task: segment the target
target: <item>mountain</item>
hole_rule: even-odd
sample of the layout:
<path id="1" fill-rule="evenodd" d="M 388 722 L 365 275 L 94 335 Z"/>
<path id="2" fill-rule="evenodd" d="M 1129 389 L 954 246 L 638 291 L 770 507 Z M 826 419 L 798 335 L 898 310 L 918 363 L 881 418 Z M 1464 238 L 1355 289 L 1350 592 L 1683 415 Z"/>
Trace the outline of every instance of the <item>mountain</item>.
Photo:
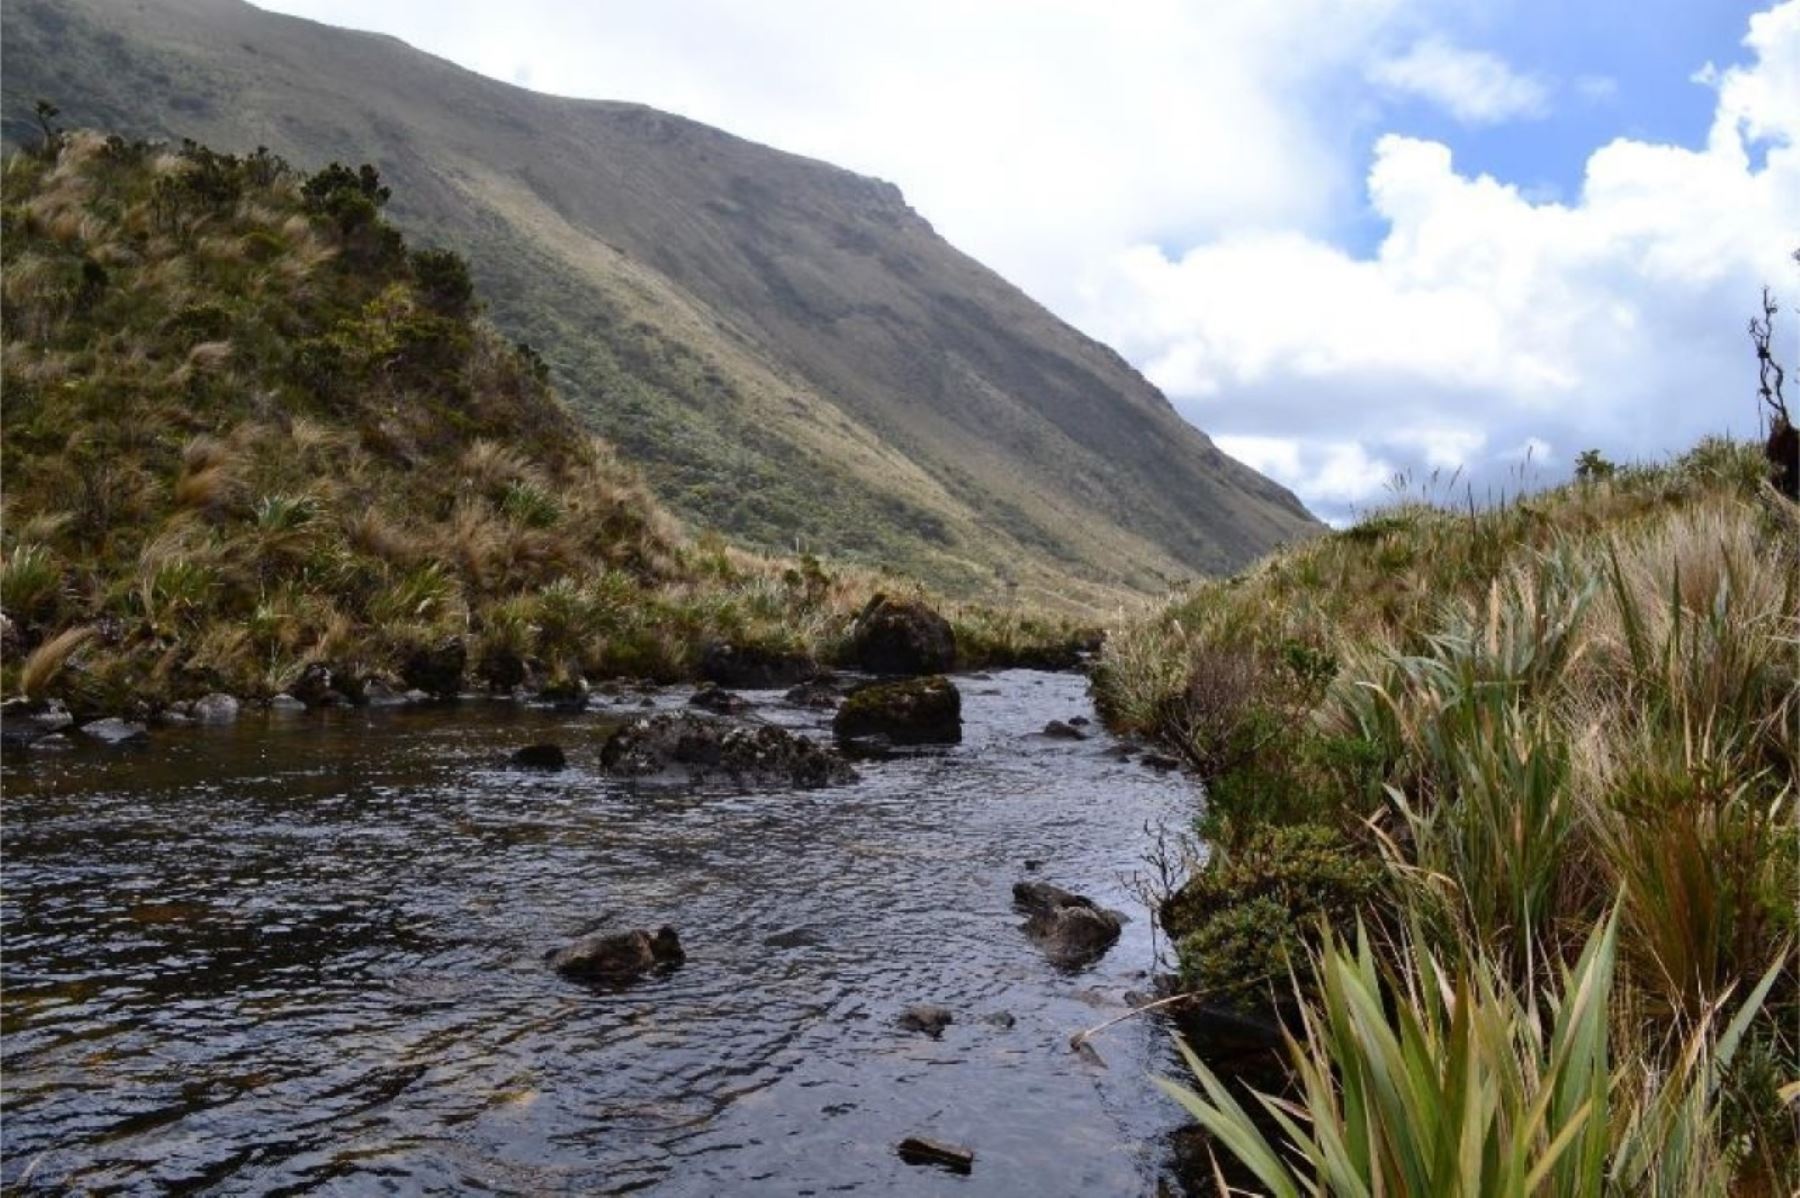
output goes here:
<path id="1" fill-rule="evenodd" d="M 466 252 L 497 327 L 536 348 L 577 413 L 639 466 L 674 511 L 747 542 L 887 564 L 952 590 L 1096 605 L 1199 573 L 1223 573 L 1318 527 L 1290 493 L 1221 453 L 1118 355 L 1074 330 L 937 235 L 892 186 L 637 105 L 548 97 L 487 79 L 389 39 L 267 13 L 235 0 L 9 0 L 3 10 L 0 74 L 6 140 L 27 145 L 36 135 L 30 109 L 40 96 L 62 107 L 62 122 L 246 151 L 262 144 L 305 169 L 370 160 L 395 187 L 394 219 L 413 238 Z"/>

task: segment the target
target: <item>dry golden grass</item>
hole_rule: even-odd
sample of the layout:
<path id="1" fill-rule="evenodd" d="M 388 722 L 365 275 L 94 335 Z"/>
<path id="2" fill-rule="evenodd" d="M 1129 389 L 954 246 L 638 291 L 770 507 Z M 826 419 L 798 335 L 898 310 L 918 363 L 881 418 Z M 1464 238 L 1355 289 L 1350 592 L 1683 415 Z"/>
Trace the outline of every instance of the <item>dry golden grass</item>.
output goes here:
<path id="1" fill-rule="evenodd" d="M 84 626 L 66 629 L 42 643 L 27 656 L 19 669 L 17 684 L 18 693 L 35 700 L 47 697 L 70 659 L 95 636 L 95 629 Z"/>

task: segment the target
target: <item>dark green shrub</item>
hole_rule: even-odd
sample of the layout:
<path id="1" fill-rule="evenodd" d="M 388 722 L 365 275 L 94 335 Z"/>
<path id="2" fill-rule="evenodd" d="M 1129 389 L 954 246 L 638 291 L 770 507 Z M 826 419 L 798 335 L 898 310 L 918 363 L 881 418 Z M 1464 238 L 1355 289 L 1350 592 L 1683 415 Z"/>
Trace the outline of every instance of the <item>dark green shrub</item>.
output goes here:
<path id="1" fill-rule="evenodd" d="M 442 249 L 424 249 L 411 254 L 411 266 L 421 297 L 432 309 L 445 316 L 459 317 L 467 314 L 473 301 L 474 287 L 466 261 L 454 251 Z"/>
<path id="2" fill-rule="evenodd" d="M 1259 829 L 1230 851 L 1215 850 L 1215 856 L 1161 907 L 1161 922 L 1177 944 L 1184 985 L 1212 990 L 1267 973 L 1272 962 L 1292 955 L 1297 967 L 1321 923 L 1342 928 L 1377 892 L 1385 875 L 1383 863 L 1330 828 L 1315 823 Z"/>

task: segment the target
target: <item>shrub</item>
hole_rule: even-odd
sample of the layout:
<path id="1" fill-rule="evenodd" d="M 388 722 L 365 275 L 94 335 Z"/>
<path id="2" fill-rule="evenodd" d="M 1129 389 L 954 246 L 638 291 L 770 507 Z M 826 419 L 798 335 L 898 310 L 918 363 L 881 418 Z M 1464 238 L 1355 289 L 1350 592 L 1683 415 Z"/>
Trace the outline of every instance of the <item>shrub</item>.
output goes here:
<path id="1" fill-rule="evenodd" d="M 1289 959 L 1304 965 L 1306 948 L 1323 924 L 1345 925 L 1375 896 L 1385 876 L 1379 860 L 1329 827 L 1299 825 L 1258 830 L 1229 852 L 1218 850 L 1194 876 L 1162 905 L 1159 919 L 1177 945 L 1184 985 L 1199 990 L 1217 989 L 1268 973 L 1269 962 Z"/>

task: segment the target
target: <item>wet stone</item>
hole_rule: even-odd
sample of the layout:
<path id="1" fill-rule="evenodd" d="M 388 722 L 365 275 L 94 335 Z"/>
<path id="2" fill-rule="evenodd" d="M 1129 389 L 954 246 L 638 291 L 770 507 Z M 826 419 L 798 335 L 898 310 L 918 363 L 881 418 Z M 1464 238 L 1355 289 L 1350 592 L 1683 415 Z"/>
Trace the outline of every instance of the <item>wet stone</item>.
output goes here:
<path id="1" fill-rule="evenodd" d="M 513 753 L 510 759 L 512 765 L 519 768 L 550 772 L 561 771 L 567 764 L 566 754 L 560 745 L 546 742 L 524 746 Z"/>
<path id="2" fill-rule="evenodd" d="M 945 1028 L 954 1022 L 953 1014 L 948 1008 L 934 1004 L 918 1004 L 903 1012 L 897 1021 L 898 1025 L 905 1030 L 921 1032 L 935 1038 L 940 1037 Z"/>
<path id="3" fill-rule="evenodd" d="M 965 1147 L 923 1137 L 908 1137 L 899 1143 L 897 1151 L 902 1160 L 911 1165 L 938 1167 L 954 1173 L 971 1174 L 976 1156 L 973 1151 Z"/>

